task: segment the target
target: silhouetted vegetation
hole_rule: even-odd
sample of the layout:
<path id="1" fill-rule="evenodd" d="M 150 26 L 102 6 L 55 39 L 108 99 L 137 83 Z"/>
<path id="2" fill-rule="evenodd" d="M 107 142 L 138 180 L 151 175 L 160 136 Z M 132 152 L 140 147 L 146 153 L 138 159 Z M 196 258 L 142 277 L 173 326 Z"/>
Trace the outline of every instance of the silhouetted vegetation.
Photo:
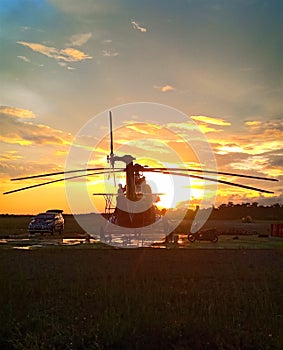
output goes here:
<path id="1" fill-rule="evenodd" d="M 227 204 L 222 204 L 218 207 L 213 207 L 212 211 L 210 215 L 209 219 L 214 220 L 230 220 L 228 219 L 236 220 L 240 220 L 243 218 L 251 217 L 252 220 L 283 220 L 283 205 L 277 203 L 273 205 L 269 206 L 264 206 L 260 205 L 256 202 L 250 203 L 234 204 L 232 201 Z M 196 214 L 197 210 L 210 210 L 208 209 L 199 209 L 198 207 L 194 210 L 188 209 L 186 215 L 186 219 L 193 219 Z"/>

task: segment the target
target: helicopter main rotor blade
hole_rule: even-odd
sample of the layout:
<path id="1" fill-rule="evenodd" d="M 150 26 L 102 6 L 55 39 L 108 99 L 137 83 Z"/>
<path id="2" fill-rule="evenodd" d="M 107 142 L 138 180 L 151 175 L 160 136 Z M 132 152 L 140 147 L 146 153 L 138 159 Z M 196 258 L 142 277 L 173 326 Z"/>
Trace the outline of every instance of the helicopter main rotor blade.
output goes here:
<path id="1" fill-rule="evenodd" d="M 2 193 L 5 195 L 13 193 L 18 192 L 29 189 L 46 185 L 67 180 L 75 179 L 87 176 L 90 176 L 103 174 L 107 174 L 110 172 L 108 171 L 105 171 L 101 172 L 95 172 L 95 173 L 72 176 L 67 178 L 62 178 L 46 182 L 38 184 L 28 186 L 13 190 Z M 121 172 L 120 170 L 116 170 L 115 172 Z"/>
<path id="2" fill-rule="evenodd" d="M 149 168 L 145 167 L 143 171 L 161 170 L 162 171 L 178 171 L 195 172 L 211 174 L 217 174 L 221 175 L 234 176 L 238 177 L 255 179 L 269 181 L 279 181 L 278 179 L 262 177 L 249 175 L 245 175 L 236 173 L 220 172 L 216 171 L 204 170 L 198 169 L 186 168 L 180 169 L 182 168 Z"/>
<path id="3" fill-rule="evenodd" d="M 255 187 L 244 185 L 234 183 L 227 181 L 204 177 L 196 175 L 182 174 L 174 172 L 168 171 L 151 171 L 154 172 L 166 174 L 181 176 L 186 177 L 190 177 L 194 178 L 208 181 L 213 182 L 215 182 L 232 186 L 248 189 L 265 193 L 273 194 L 274 192 L 262 189 Z"/>
<path id="4" fill-rule="evenodd" d="M 36 178 L 53 176 L 58 175 L 69 174 L 78 172 L 91 171 L 99 171 L 107 169 L 105 167 L 103 168 L 91 168 L 83 169 L 71 170 L 56 172 L 39 174 L 35 175 L 28 176 L 24 177 L 12 178 L 11 181 L 22 180 L 31 179 Z M 114 168 L 114 170 L 121 171 L 125 170 L 123 169 L 125 168 Z"/>

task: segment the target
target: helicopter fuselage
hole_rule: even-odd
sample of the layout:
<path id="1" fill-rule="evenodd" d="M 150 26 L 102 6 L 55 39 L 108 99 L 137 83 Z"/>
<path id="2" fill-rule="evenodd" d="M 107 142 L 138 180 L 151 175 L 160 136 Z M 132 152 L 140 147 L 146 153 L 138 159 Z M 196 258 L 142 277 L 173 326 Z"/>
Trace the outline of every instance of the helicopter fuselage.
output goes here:
<path id="1" fill-rule="evenodd" d="M 130 162 L 126 167 L 125 171 L 126 173 L 126 180 L 125 193 L 117 191 L 117 201 L 115 210 L 109 220 L 114 224 L 124 227 L 131 227 L 135 228 L 147 226 L 155 222 L 157 217 L 156 208 L 154 204 L 152 192 L 150 186 L 146 183 L 146 179 L 142 174 L 143 166 Z"/>

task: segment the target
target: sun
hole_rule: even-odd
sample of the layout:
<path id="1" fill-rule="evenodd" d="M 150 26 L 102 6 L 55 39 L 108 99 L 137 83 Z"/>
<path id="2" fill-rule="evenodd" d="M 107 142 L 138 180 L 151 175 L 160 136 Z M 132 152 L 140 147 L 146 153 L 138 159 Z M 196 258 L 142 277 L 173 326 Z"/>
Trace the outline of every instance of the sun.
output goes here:
<path id="1" fill-rule="evenodd" d="M 174 196 L 174 188 L 171 177 L 170 175 L 157 173 L 147 173 L 146 176 L 146 180 L 147 182 L 150 186 L 152 190 L 152 193 L 158 195 L 158 196 L 160 200 L 156 203 L 159 208 L 172 208 L 174 204 L 173 203 L 172 199 Z"/>

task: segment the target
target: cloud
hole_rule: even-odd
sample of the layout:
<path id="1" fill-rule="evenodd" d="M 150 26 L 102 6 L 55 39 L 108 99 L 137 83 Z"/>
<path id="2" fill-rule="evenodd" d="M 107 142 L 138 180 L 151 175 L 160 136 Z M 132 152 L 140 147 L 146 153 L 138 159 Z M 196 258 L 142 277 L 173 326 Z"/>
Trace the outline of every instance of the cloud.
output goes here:
<path id="1" fill-rule="evenodd" d="M 7 144 L 28 145 L 33 145 L 35 144 L 40 145 L 44 144 L 55 145 L 65 145 L 69 144 L 72 140 L 72 136 L 59 130 L 57 130 L 45 125 L 42 125 L 31 122 L 24 121 L 21 119 L 34 118 L 34 114 L 30 111 L 23 110 L 18 108 L 10 107 L 1 107 L 0 112 L 0 141 Z"/>
<path id="2" fill-rule="evenodd" d="M 67 66 L 69 65 L 65 62 L 58 62 L 59 65 L 63 67 L 65 67 L 69 70 L 75 70 L 75 68 L 70 66 Z"/>
<path id="3" fill-rule="evenodd" d="M 151 124 L 142 123 L 138 123 L 128 122 L 128 123 L 125 128 L 128 130 L 132 130 L 138 133 L 138 134 L 142 134 L 156 136 L 156 134 L 161 132 L 162 131 L 162 127 L 157 125 Z M 138 135 L 134 136 L 136 137 L 138 137 Z M 132 137 L 134 137 L 133 136 L 129 136 Z"/>
<path id="4" fill-rule="evenodd" d="M 28 63 L 32 62 L 30 60 L 30 59 L 25 56 L 18 56 L 16 57 Z"/>
<path id="5" fill-rule="evenodd" d="M 134 29 L 139 31 L 143 33 L 147 32 L 147 28 L 140 26 L 135 20 L 131 20 L 131 23 Z"/>
<path id="6" fill-rule="evenodd" d="M 213 127 L 209 126 L 205 124 L 197 124 L 187 121 L 189 122 L 183 123 L 169 123 L 166 127 L 176 129 L 180 131 L 179 134 L 180 135 L 188 136 L 188 133 L 196 132 L 200 132 L 204 134 L 209 133 L 216 132 L 218 133 L 224 131 L 221 129 L 217 129 Z M 200 138 L 196 135 L 199 135 L 194 133 L 194 136 L 190 135 L 191 140 L 195 139 L 196 136 L 198 140 Z"/>
<path id="7" fill-rule="evenodd" d="M 251 120 L 245 122 L 246 130 L 244 130 L 240 133 L 236 133 L 229 129 L 228 131 L 220 135 L 214 134 L 209 134 L 209 140 L 216 155 L 233 154 L 235 155 L 241 153 L 248 157 L 264 156 L 265 162 L 254 161 L 242 162 L 241 160 L 237 161 L 230 160 L 230 163 L 233 163 L 233 167 L 237 167 L 239 169 L 248 169 L 253 170 L 260 165 L 261 169 L 268 175 L 269 171 L 271 176 L 277 176 L 280 171 L 278 167 L 280 162 L 280 151 L 282 149 L 283 129 L 283 118 L 275 118 L 266 121 L 260 120 Z M 277 168 L 275 164 L 278 164 Z"/>
<path id="8" fill-rule="evenodd" d="M 234 144 L 231 145 L 227 144 L 225 145 L 221 145 L 216 148 L 216 152 L 219 154 L 235 153 L 239 153 L 243 151 L 243 148 L 238 145 Z"/>
<path id="9" fill-rule="evenodd" d="M 34 161 L 30 161 L 25 158 L 27 157 L 19 157 L 14 159 L 12 158 L 3 159 L 6 155 L 0 155 L 0 173 L 2 178 L 10 178 L 17 177 L 29 174 L 35 174 L 52 172 L 64 170 L 56 164 L 52 164 L 48 162 L 40 160 Z"/>
<path id="10" fill-rule="evenodd" d="M 197 121 L 204 123 L 216 125 L 223 126 L 230 126 L 231 124 L 231 123 L 224 120 L 220 118 L 211 117 L 205 116 L 191 116 L 191 118 Z"/>
<path id="11" fill-rule="evenodd" d="M 77 49 L 69 47 L 70 48 L 63 49 L 59 49 L 41 44 L 37 43 L 33 43 L 21 41 L 16 42 L 21 45 L 25 46 L 29 48 L 35 52 L 41 53 L 41 54 L 54 59 L 60 62 L 77 62 L 82 61 L 88 59 L 92 59 L 92 57 Z"/>
<path id="12" fill-rule="evenodd" d="M 154 88 L 160 90 L 160 91 L 165 93 L 168 92 L 175 91 L 176 89 L 176 88 L 172 86 L 167 84 L 168 85 L 160 86 L 155 85 Z"/>
<path id="13" fill-rule="evenodd" d="M 76 34 L 72 36 L 70 40 L 70 44 L 67 46 L 81 46 L 85 44 L 92 36 L 92 33 L 90 32 L 88 33 L 80 34 Z"/>
<path id="14" fill-rule="evenodd" d="M 114 50 L 103 50 L 102 52 L 102 56 L 107 57 L 115 57 L 119 55 L 119 53 Z"/>
<path id="15" fill-rule="evenodd" d="M 12 160 L 12 161 L 23 158 L 22 156 L 18 155 L 18 152 L 13 150 L 11 150 L 4 153 L 0 154 L 0 161 L 3 161 Z"/>
<path id="16" fill-rule="evenodd" d="M 4 106 L 0 106 L 0 115 L 5 115 L 22 119 L 22 118 L 27 119 L 35 118 L 35 116 L 33 112 L 32 111 L 19 108 Z"/>
<path id="17" fill-rule="evenodd" d="M 54 129 L 46 125 L 38 124 L 34 121 L 35 116 L 33 112 L 19 108 L 3 106 L 0 109 L 0 142 L 2 151 L 0 154 L 0 171 L 2 179 L 11 177 L 15 177 L 27 174 L 49 172 L 58 170 L 60 166 L 50 163 L 51 158 L 55 163 L 55 158 L 62 162 L 62 156 L 65 156 L 67 150 L 73 139 L 72 135 L 64 132 L 60 130 Z"/>
<path id="18" fill-rule="evenodd" d="M 176 90 L 175 89 L 175 88 L 169 85 L 166 85 L 162 87 L 161 90 L 163 92 L 167 92 Z"/>
<path id="19" fill-rule="evenodd" d="M 251 130 L 250 133 L 238 135 L 234 135 L 230 136 L 230 143 L 231 140 L 242 147 L 245 152 L 252 154 L 259 154 L 265 152 L 277 150 L 282 148 L 283 131 L 274 128 L 266 129 L 260 129 L 255 130 Z"/>
<path id="20" fill-rule="evenodd" d="M 162 142 L 159 140 L 150 139 L 150 141 L 146 138 L 141 138 L 137 140 L 135 140 L 134 144 L 129 144 L 129 149 L 132 153 L 137 154 L 140 158 L 142 154 L 144 157 L 146 153 L 146 157 L 154 159 L 154 156 L 159 158 L 162 157 L 166 159 L 168 159 L 168 154 L 170 154 L 169 149 L 170 148 L 166 147 L 165 148 L 166 142 Z"/>
<path id="21" fill-rule="evenodd" d="M 245 125 L 252 128 L 257 128 L 261 126 L 262 122 L 260 121 L 249 121 L 245 122 Z"/>
<path id="22" fill-rule="evenodd" d="M 283 148 L 276 150 L 271 150 L 273 151 L 263 153 L 262 155 L 269 159 L 269 161 L 270 165 L 281 168 L 281 173 L 283 173 L 282 171 L 283 169 Z"/>
<path id="23" fill-rule="evenodd" d="M 223 129 L 217 129 L 204 124 L 200 124 L 199 127 L 202 133 L 206 134 L 207 133 L 212 133 L 212 132 L 216 133 L 223 132 Z"/>
<path id="24" fill-rule="evenodd" d="M 60 55 L 59 57 L 58 55 L 58 59 L 68 62 L 74 62 L 81 61 L 87 59 L 91 59 L 92 57 L 87 55 L 83 52 L 79 50 L 72 48 L 67 48 L 59 51 Z"/>
<path id="25" fill-rule="evenodd" d="M 283 117 L 280 117 L 276 118 L 270 119 L 266 121 L 256 120 L 246 121 L 245 124 L 251 132 L 262 132 L 267 130 L 267 129 L 271 130 L 270 129 L 276 130 L 283 131 Z"/>
<path id="26" fill-rule="evenodd" d="M 255 192 L 251 192 L 245 193 L 242 190 L 241 193 L 234 193 L 229 189 L 224 190 L 224 186 L 219 193 L 217 197 L 216 205 L 218 206 L 223 203 L 233 202 L 234 204 L 251 203 L 256 202 L 260 205 L 269 206 L 267 205 L 272 205 L 276 203 L 282 203 L 283 199 L 283 194 L 279 193 L 278 195 L 268 196 L 260 194 L 256 197 Z"/>

